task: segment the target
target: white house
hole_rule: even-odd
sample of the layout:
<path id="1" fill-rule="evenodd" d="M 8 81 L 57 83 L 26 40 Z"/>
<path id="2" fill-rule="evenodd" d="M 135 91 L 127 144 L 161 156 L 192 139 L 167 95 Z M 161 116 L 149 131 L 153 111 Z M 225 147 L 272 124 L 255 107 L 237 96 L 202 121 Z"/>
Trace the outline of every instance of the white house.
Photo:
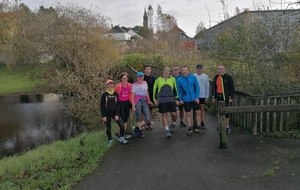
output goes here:
<path id="1" fill-rule="evenodd" d="M 117 40 L 124 41 L 131 40 L 131 35 L 127 33 L 127 32 L 117 25 L 115 26 L 105 33 L 104 36 L 109 37 L 110 37 Z"/>
<path id="2" fill-rule="evenodd" d="M 130 29 L 127 33 L 131 35 L 131 37 L 135 37 L 139 39 L 143 39 L 143 37 L 136 33 L 134 30 Z"/>

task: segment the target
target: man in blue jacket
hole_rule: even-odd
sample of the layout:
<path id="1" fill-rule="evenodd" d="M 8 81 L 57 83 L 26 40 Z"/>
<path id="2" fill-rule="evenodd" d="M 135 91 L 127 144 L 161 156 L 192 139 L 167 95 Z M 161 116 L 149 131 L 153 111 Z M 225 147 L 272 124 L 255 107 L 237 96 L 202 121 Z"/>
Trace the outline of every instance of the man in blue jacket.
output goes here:
<path id="1" fill-rule="evenodd" d="M 194 131 L 200 133 L 200 134 L 204 134 L 204 130 L 200 127 L 201 121 L 201 115 L 199 99 L 200 89 L 197 79 L 194 75 L 190 74 L 189 73 L 189 69 L 187 66 L 183 66 L 182 69 L 182 77 L 180 77 L 177 81 L 178 96 L 179 98 L 180 104 L 183 104 L 186 113 L 187 123 L 189 127 L 186 133 L 187 135 L 191 135 L 193 131 L 191 116 L 191 109 L 195 110 L 196 114 L 197 127 L 194 127 Z"/>

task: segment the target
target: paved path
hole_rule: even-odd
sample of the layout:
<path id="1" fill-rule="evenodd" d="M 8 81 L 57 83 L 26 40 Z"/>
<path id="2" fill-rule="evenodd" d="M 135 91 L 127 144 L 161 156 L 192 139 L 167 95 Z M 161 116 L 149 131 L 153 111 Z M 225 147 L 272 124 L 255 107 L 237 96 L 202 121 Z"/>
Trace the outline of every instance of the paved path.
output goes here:
<path id="1" fill-rule="evenodd" d="M 146 136 L 144 139 L 140 138 L 132 138 L 127 145 L 119 144 L 111 149 L 104 158 L 97 169 L 78 184 L 72 189 L 79 190 L 115 190 L 119 189 L 126 190 L 159 190 L 176 189 L 194 190 L 192 189 L 214 190 L 218 189 L 227 190 L 239 189 L 248 190 L 264 190 L 268 189 L 277 190 L 300 190 L 300 139 L 275 139 L 251 136 L 232 129 L 232 133 L 228 135 L 228 150 L 223 150 L 219 149 L 219 134 L 216 130 L 217 124 L 217 118 L 207 112 L 205 119 L 207 127 L 206 134 L 202 135 L 194 133 L 192 136 L 185 135 L 186 128 L 180 127 L 176 127 L 176 131 L 171 139 L 165 138 L 164 129 L 160 121 L 154 124 L 154 131 L 146 131 Z M 276 169 L 272 176 L 261 177 L 266 171 L 272 171 L 273 167 Z"/>

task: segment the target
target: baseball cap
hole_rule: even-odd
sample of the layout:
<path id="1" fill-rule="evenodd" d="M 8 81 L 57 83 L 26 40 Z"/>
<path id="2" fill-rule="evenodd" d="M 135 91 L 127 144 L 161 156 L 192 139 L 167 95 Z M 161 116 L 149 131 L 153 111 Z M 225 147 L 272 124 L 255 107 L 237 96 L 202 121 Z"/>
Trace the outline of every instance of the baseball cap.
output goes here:
<path id="1" fill-rule="evenodd" d="M 112 79 L 111 81 L 110 79 L 106 81 L 106 85 L 108 85 L 110 83 L 114 83 Z"/>
<path id="2" fill-rule="evenodd" d="M 195 67 L 198 69 L 202 69 L 203 67 L 203 65 L 201 64 L 199 64 Z"/>
<path id="3" fill-rule="evenodd" d="M 144 76 L 144 73 L 142 72 L 137 72 L 136 75 L 137 77 Z"/>

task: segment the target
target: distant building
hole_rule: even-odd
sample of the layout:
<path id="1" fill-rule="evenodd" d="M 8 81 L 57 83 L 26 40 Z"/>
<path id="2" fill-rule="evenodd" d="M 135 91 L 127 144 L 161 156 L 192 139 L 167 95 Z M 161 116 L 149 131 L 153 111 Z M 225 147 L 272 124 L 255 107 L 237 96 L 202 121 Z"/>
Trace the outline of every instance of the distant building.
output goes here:
<path id="1" fill-rule="evenodd" d="M 143 22 L 143 26 L 144 28 L 148 28 L 148 16 L 146 12 L 146 9 L 144 9 Z"/>
<path id="2" fill-rule="evenodd" d="M 131 38 L 142 39 L 144 38 L 141 36 L 136 32 L 132 29 L 129 29 L 127 33 L 132 36 L 131 37 Z"/>
<path id="3" fill-rule="evenodd" d="M 114 39 L 122 41 L 126 41 L 131 40 L 131 35 L 129 34 L 123 29 L 117 25 L 115 26 L 105 33 L 104 36 L 113 38 Z"/>
<path id="4" fill-rule="evenodd" d="M 300 9 L 289 9 L 287 10 L 269 10 L 249 11 L 245 11 L 226 20 L 204 31 L 202 31 L 201 35 L 196 34 L 196 42 L 197 46 L 201 49 L 214 49 L 214 40 L 217 35 L 235 27 L 236 26 L 241 24 L 246 25 L 253 22 L 258 20 L 263 21 L 270 26 L 279 22 L 282 23 L 282 27 L 287 27 L 298 26 L 300 21 Z"/>
<path id="5" fill-rule="evenodd" d="M 184 31 L 177 26 L 173 27 L 168 33 L 169 33 L 173 35 L 178 36 L 178 41 L 182 43 L 182 47 L 184 51 L 189 51 L 196 50 L 196 46 L 195 41 L 194 39 L 189 37 Z"/>

